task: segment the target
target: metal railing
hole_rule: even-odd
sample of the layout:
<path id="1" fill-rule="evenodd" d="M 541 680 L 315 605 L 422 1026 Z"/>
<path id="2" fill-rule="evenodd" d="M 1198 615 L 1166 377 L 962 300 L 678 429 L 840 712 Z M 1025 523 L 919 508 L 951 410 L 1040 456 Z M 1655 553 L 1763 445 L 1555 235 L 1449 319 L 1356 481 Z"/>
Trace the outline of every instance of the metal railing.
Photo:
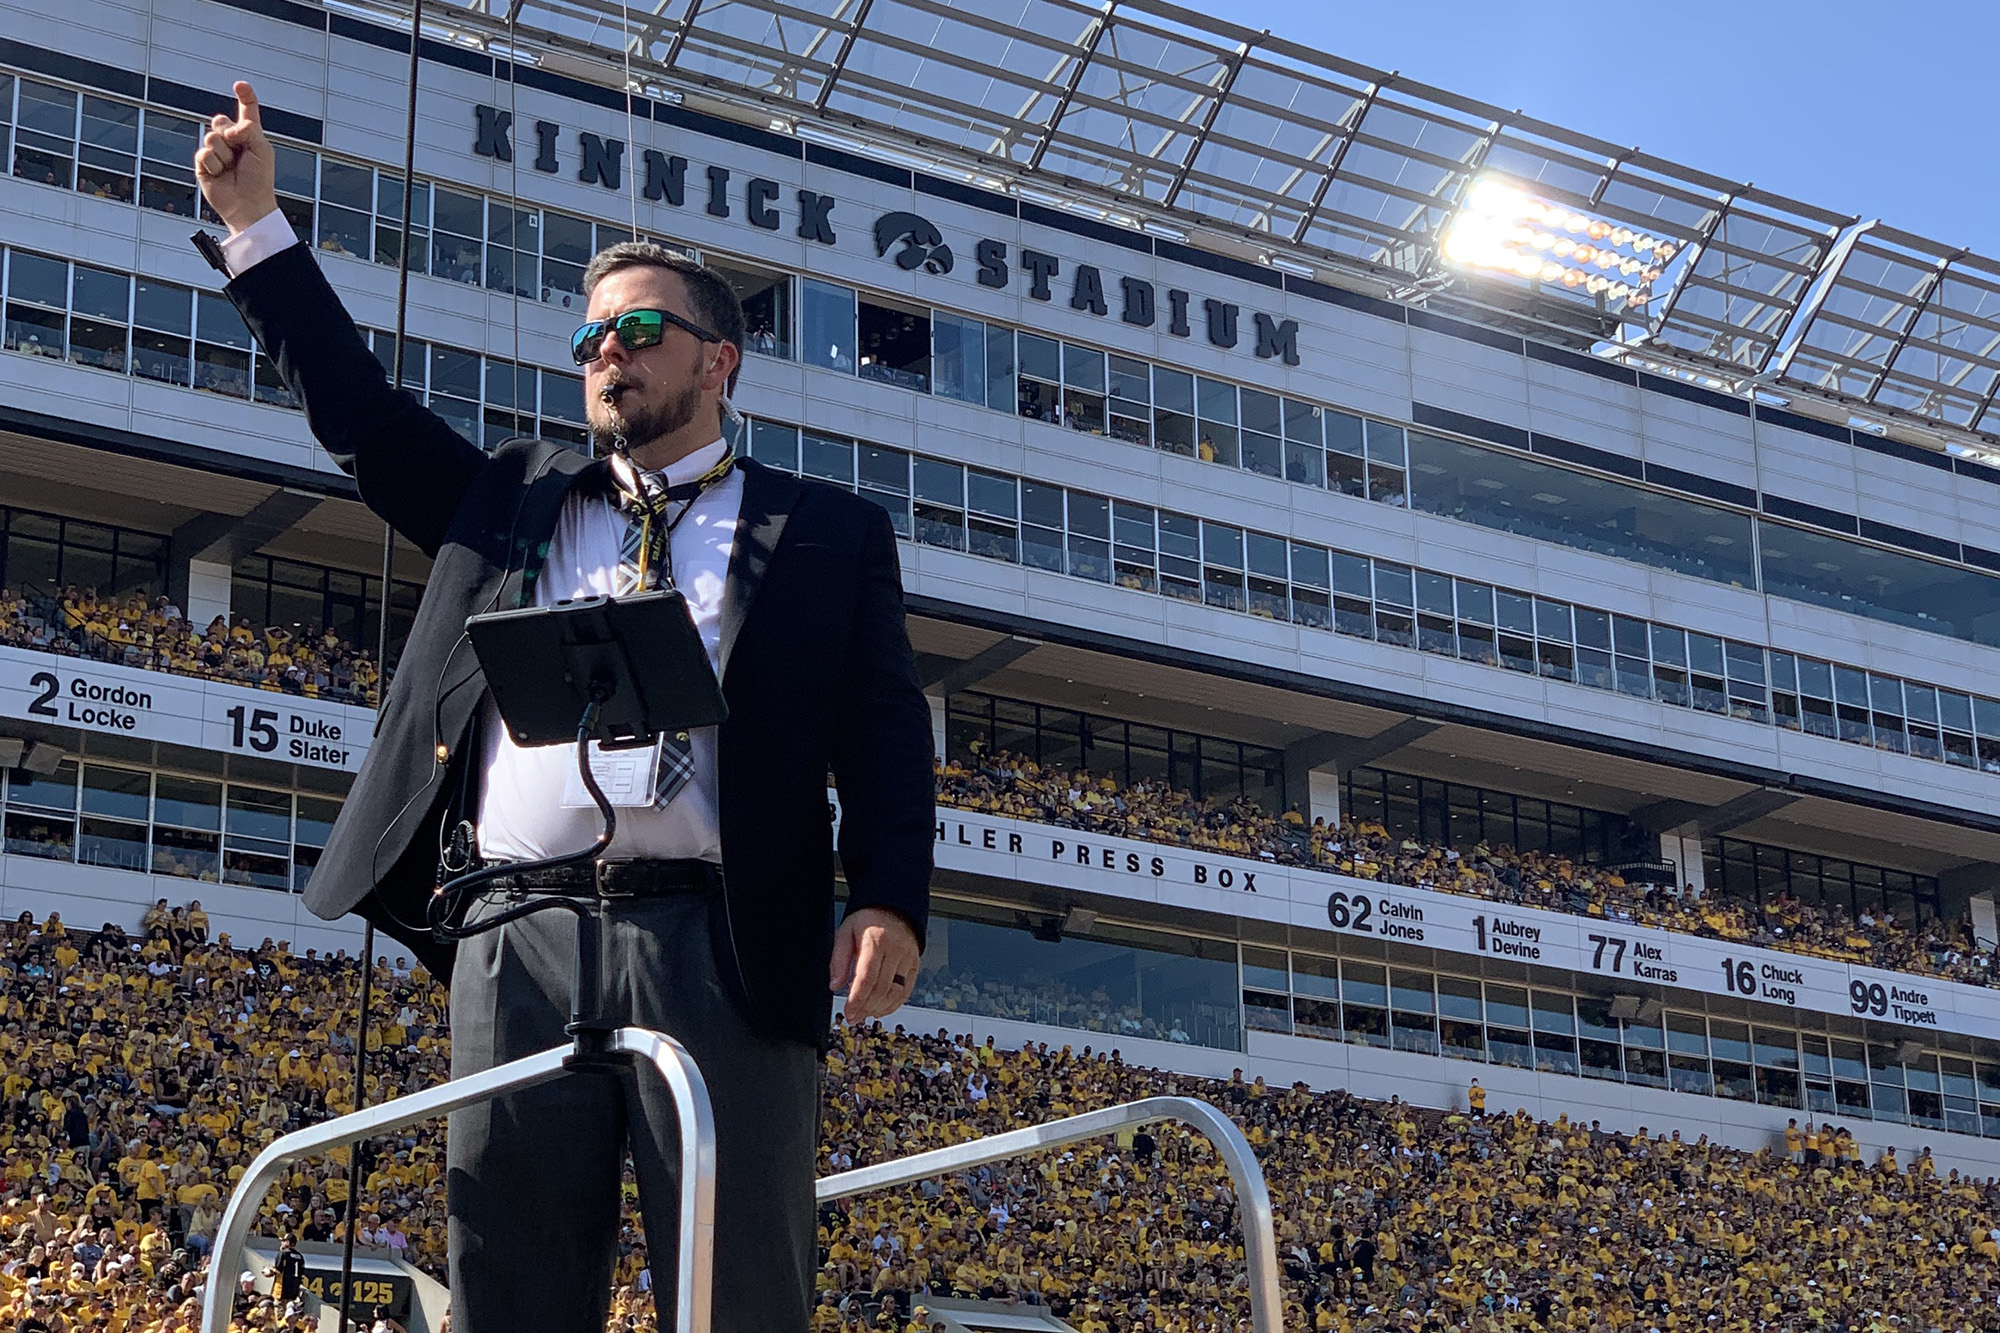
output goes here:
<path id="1" fill-rule="evenodd" d="M 1119 1130 L 1170 1119 L 1199 1130 L 1211 1141 L 1234 1183 L 1243 1237 L 1254 1333 L 1284 1333 L 1272 1204 L 1261 1168 L 1241 1131 L 1217 1107 L 1190 1097 L 1160 1096 L 1131 1102 L 820 1178 L 814 1189 L 818 1204 L 1112 1134 Z M 233 1192 L 219 1228 L 203 1302 L 202 1333 L 228 1333 L 243 1250 L 265 1194 L 292 1161 L 376 1136 L 566 1075 L 575 1046 L 565 1045 L 285 1135 L 260 1153 Z M 607 1052 L 649 1062 L 670 1087 L 680 1128 L 682 1173 L 674 1328 L 681 1333 L 709 1333 L 715 1224 L 715 1139 L 711 1105 L 702 1076 L 686 1050 L 670 1038 L 647 1029 L 621 1028 L 610 1036 Z"/>
<path id="2" fill-rule="evenodd" d="M 566 1075 L 575 1046 L 567 1044 L 287 1134 L 260 1153 L 232 1193 L 217 1233 L 203 1304 L 201 1333 L 227 1333 L 245 1244 L 266 1193 L 291 1162 L 392 1131 L 511 1092 L 536 1086 Z M 674 1101 L 681 1138 L 681 1187 L 675 1328 L 685 1333 L 709 1333 L 715 1204 L 715 1132 L 710 1098 L 698 1067 L 679 1042 L 649 1029 L 626 1027 L 611 1033 L 606 1050 L 651 1065 L 667 1084 Z"/>
<path id="3" fill-rule="evenodd" d="M 1234 1182 L 1242 1227 L 1254 1333 L 1283 1333 L 1283 1311 L 1271 1199 L 1251 1146 L 1234 1123 L 1214 1105 L 1189 1097 L 1165 1096 L 1148 1098 L 909 1156 L 821 1178 L 816 1185 L 816 1201 L 821 1203 L 946 1174 L 975 1166 L 1107 1135 L 1122 1129 L 1163 1120 L 1178 1121 L 1201 1131 L 1211 1140 Z"/>

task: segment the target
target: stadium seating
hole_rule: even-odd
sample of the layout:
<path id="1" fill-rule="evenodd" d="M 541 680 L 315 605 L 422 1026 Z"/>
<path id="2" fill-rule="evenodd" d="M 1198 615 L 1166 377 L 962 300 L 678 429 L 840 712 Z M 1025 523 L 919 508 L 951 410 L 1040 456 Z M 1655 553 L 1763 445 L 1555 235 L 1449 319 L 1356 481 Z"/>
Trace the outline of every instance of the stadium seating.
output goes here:
<path id="1" fill-rule="evenodd" d="M 1289 865 L 1553 910 L 1596 916 L 1976 984 L 1995 983 L 1995 951 L 1976 946 L 1967 922 L 1928 921 L 1911 930 L 1889 916 L 1864 913 L 1858 921 L 1838 907 L 1781 898 L 1759 909 L 1712 895 L 1698 898 L 1661 887 L 1628 882 L 1615 871 L 1560 856 L 1480 843 L 1466 852 L 1395 836 L 1377 823 L 1310 824 L 1295 810 L 1279 816 L 1244 798 L 1220 805 L 1150 781 L 1123 788 L 1113 779 L 1086 770 L 1046 769 L 1023 756 L 1002 752 L 946 761 L 940 768 L 937 801 L 941 805 Z"/>
<path id="2" fill-rule="evenodd" d="M 1279 817 L 1246 798 L 1218 804 L 1150 781 L 1126 787 L 1089 770 L 1044 769 L 1031 759 L 1005 752 L 944 761 L 938 769 L 938 800 L 941 805 L 1409 885 L 1727 939 L 1975 984 L 1995 984 L 1996 954 L 1975 944 L 1968 921 L 1928 920 L 1913 928 L 1884 913 L 1854 917 L 1839 906 L 1781 898 L 1758 908 L 1711 895 L 1698 899 L 1656 886 L 1628 883 L 1614 871 L 1552 854 L 1481 844 L 1465 852 L 1395 836 L 1378 824 L 1309 825 L 1295 809 Z M 215 619 L 200 632 L 163 599 L 100 597 L 94 589 L 70 587 L 59 595 L 0 594 L 0 643 L 373 707 L 380 678 L 370 654 L 333 634 Z"/>
<path id="3" fill-rule="evenodd" d="M 1928 1162 L 1862 1164 L 1851 1145 L 1817 1163 L 1512 1114 L 1487 1117 L 1137 1068 L 1104 1048 L 1001 1050 L 946 1031 L 918 1036 L 876 1026 L 840 1031 L 825 1078 L 823 1169 L 837 1170 L 1155 1093 L 1195 1094 L 1229 1110 L 1260 1154 L 1276 1204 L 1291 1328 L 1366 1333 L 1463 1329 L 1850 1330 L 1946 1333 L 1994 1327 L 2000 1293 L 1996 1183 L 1938 1177 Z M 206 937 L 198 914 L 154 909 L 140 938 L 23 918 L 0 929 L 5 973 L 0 1134 L 0 1328 L 187 1333 L 198 1326 L 190 1285 L 218 1221 L 219 1194 L 273 1134 L 348 1107 L 357 963 Z M 1239 1333 L 1248 1319 L 1235 1207 L 1225 1173 L 1199 1137 L 1167 1128 L 830 1205 L 821 1212 L 825 1264 L 815 1329 L 932 1333 L 923 1301 L 952 1294 L 1044 1304 L 1085 1333 Z M 444 1263 L 440 1130 L 372 1144 L 358 1205 L 362 1241 L 386 1246 L 435 1273 Z M 421 971 L 379 963 L 370 1099 L 432 1083 L 448 1069 L 442 993 Z M 338 1240 L 346 1207 L 344 1162 L 304 1165 L 263 1203 L 262 1231 Z M 656 1330 L 642 1234 L 628 1216 L 610 1330 Z M 263 1298 L 243 1301 L 241 1328 L 301 1330 L 303 1320 Z"/>
<path id="4" fill-rule="evenodd" d="M 253 627 L 245 616 L 230 624 L 218 615 L 204 629 L 190 623 L 162 596 L 149 603 L 143 595 L 102 596 L 93 588 L 70 587 L 59 593 L 35 594 L 17 590 L 0 593 L 0 643 L 300 695 L 373 707 L 377 691 L 377 671 L 370 654 L 329 631 L 291 626 Z"/>

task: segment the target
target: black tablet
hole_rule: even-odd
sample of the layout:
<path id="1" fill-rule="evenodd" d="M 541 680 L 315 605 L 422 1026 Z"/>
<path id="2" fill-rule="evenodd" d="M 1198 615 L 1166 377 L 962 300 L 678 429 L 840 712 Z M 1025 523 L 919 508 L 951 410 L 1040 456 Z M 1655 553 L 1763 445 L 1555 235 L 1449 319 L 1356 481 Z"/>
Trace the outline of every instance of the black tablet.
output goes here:
<path id="1" fill-rule="evenodd" d="M 603 698 L 592 736 L 605 746 L 647 743 L 657 734 L 720 724 L 728 715 L 720 687 L 682 594 L 669 589 L 615 597 L 596 596 L 539 607 L 480 614 L 469 618 L 465 627 L 505 725 L 518 745 L 533 746 L 574 741 L 594 691 Z"/>

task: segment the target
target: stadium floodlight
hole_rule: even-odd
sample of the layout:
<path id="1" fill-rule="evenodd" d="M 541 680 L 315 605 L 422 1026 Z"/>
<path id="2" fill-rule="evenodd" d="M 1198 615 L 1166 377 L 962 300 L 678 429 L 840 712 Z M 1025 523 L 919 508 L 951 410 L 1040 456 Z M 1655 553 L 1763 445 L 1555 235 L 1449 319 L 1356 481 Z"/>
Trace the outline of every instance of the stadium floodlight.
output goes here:
<path id="1" fill-rule="evenodd" d="M 1462 267 L 1518 277 L 1546 286 L 1558 286 L 1627 305 L 1645 305 L 1651 298 L 1651 287 L 1679 249 L 1676 243 L 1542 199 L 1504 177 L 1484 177 L 1473 184 L 1446 231 L 1442 249 L 1448 260 Z"/>
<path id="2" fill-rule="evenodd" d="M 28 748 L 19 765 L 22 770 L 38 776 L 46 777 L 52 775 L 60 765 L 65 755 L 64 747 L 44 742 L 34 742 Z"/>
<path id="3" fill-rule="evenodd" d="M 28 743 L 20 738 L 0 737 L 0 769 L 11 769 L 19 767 Z"/>
<path id="4" fill-rule="evenodd" d="M 1619 994 L 1612 997 L 1609 1012 L 1609 1017 L 1616 1020 L 1631 1021 L 1635 1020 L 1644 1002 L 1643 997 L 1635 995 Z"/>

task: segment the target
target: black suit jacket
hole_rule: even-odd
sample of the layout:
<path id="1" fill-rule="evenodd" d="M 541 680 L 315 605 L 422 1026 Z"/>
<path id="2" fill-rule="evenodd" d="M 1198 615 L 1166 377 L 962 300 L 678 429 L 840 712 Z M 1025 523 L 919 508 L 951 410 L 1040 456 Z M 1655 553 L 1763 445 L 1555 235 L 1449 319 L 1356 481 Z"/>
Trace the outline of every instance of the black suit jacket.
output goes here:
<path id="1" fill-rule="evenodd" d="M 834 859 L 825 780 L 833 772 L 843 808 L 839 850 L 852 907 L 888 907 L 924 936 L 934 833 L 932 725 L 908 643 L 894 534 L 884 510 L 845 491 L 744 462 L 743 507 L 725 587 L 721 636 L 722 686 L 730 713 L 719 734 L 719 808 L 725 884 L 715 933 L 721 974 L 735 981 L 757 1027 L 771 1035 L 818 1042 L 828 1029 Z M 306 906 L 325 919 L 358 909 L 447 978 L 451 954 L 422 925 L 437 871 L 442 821 L 481 757 L 471 739 L 487 687 L 462 625 L 472 613 L 529 602 L 564 500 L 575 483 L 605 466 L 547 441 L 511 441 L 488 456 L 402 390 L 392 387 L 303 243 L 251 267 L 225 289 L 305 410 L 313 433 L 375 511 L 435 562 L 377 725 L 375 739 L 306 891 Z"/>

